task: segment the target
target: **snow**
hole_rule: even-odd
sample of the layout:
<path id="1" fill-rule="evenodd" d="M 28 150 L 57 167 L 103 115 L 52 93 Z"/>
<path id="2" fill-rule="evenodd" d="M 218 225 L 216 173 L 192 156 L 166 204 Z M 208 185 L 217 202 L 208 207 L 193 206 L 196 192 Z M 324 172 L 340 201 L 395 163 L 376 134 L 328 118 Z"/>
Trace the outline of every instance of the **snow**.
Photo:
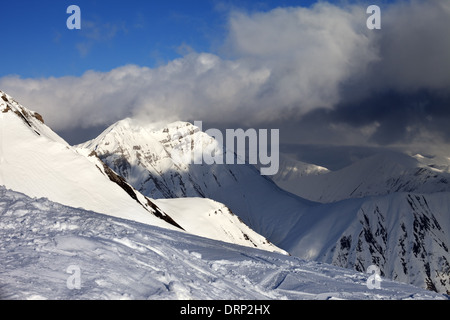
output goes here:
<path id="1" fill-rule="evenodd" d="M 287 252 L 278 248 L 272 244 L 266 239 L 248 227 L 224 205 L 213 200 L 201 198 L 181 198 L 177 199 L 162 199 L 154 201 L 161 209 L 169 215 L 188 232 L 211 239 L 224 241 L 245 246 L 256 247 L 284 254 L 288 254 Z"/>
<path id="2" fill-rule="evenodd" d="M 386 196 L 352 199 L 314 207 L 301 217 L 296 225 L 292 227 L 293 232 L 277 245 L 298 257 L 315 260 L 361 271 L 365 270 L 372 264 L 376 264 L 386 277 L 444 293 L 450 291 L 450 254 L 449 249 L 450 235 L 449 231 L 450 193 L 423 194 L 395 193 Z"/>
<path id="3" fill-rule="evenodd" d="M 269 300 L 304 299 L 445 299 L 449 297 L 415 287 L 383 279 L 380 289 L 369 290 L 367 286 L 368 275 L 329 265 L 199 237 L 185 233 L 64 206 L 45 199 L 32 199 L 23 194 L 0 188 L 0 299 L 31 299 L 71 300 L 88 299 L 177 300 L 181 299 L 224 300 L 259 299 Z M 79 270 L 80 288 L 71 286 L 75 269 Z"/>
<path id="4" fill-rule="evenodd" d="M 144 125 L 135 120 L 129 119 L 113 125 L 97 138 L 82 145 L 97 152 L 107 164 L 126 178 L 129 183 L 146 195 L 159 198 L 196 197 L 209 198 L 224 204 L 247 225 L 281 249 L 303 259 L 311 259 L 363 271 L 375 262 L 386 276 L 392 278 L 443 292 L 450 290 L 450 258 L 448 250 L 450 241 L 448 227 L 450 210 L 448 193 L 437 193 L 449 189 L 444 172 L 437 172 L 431 164 L 400 153 L 391 152 L 370 157 L 340 171 L 330 172 L 315 166 L 300 163 L 285 157 L 278 179 L 294 185 L 301 185 L 311 199 L 329 202 L 324 204 L 305 200 L 281 189 L 271 180 L 261 176 L 252 165 L 178 165 L 172 156 L 174 152 L 192 153 L 191 145 L 183 144 L 184 136 L 195 142 L 193 148 L 200 146 L 204 148 L 216 147 L 217 142 L 194 126 L 185 122 L 179 122 L 156 128 L 152 125 Z M 442 229 L 438 230 L 428 229 L 427 219 L 436 220 Z M 422 248 L 422 252 L 413 253 L 413 245 Z M 416 196 L 421 196 L 420 191 L 425 193 L 423 200 L 416 201 Z M 348 248 L 340 243 L 351 243 Z"/>
<path id="5" fill-rule="evenodd" d="M 302 179 L 307 176 L 313 176 L 325 174 L 331 172 L 327 168 L 313 164 L 311 164 L 296 160 L 294 155 L 292 155 L 281 153 L 280 156 L 280 165 L 279 172 L 275 175 L 270 177 L 275 183 L 283 189 L 295 194 L 296 192 L 297 186 Z"/>
<path id="6" fill-rule="evenodd" d="M 133 199 L 116 184 L 112 183 L 99 166 L 94 165 L 90 160 L 59 139 L 49 138 L 57 135 L 44 125 L 30 128 L 22 119 L 12 112 L 1 113 L 0 124 L 2 132 L 0 149 L 2 153 L 2 164 L 0 168 L 0 184 L 14 190 L 22 192 L 32 197 L 45 197 L 53 201 L 74 207 L 81 207 L 85 209 L 160 226 L 171 226 L 154 216 L 140 204 Z M 45 136 L 42 132 L 46 132 Z"/>
<path id="7" fill-rule="evenodd" d="M 168 228 L 177 228 L 152 214 L 155 209 L 148 202 L 156 203 L 133 189 L 134 199 L 119 184 L 112 182 L 102 162 L 87 149 L 70 147 L 49 128 L 38 120 L 28 116 L 26 122 L 14 112 L 19 111 L 28 115 L 34 113 L 15 102 L 8 95 L 7 102 L 3 99 L 3 111 L 9 106 L 10 112 L 0 113 L 1 138 L 0 143 L 1 158 L 0 175 L 0 184 L 33 197 L 43 197 L 68 206 L 80 208 L 152 225 Z M 224 205 L 203 199 L 193 199 L 162 203 L 165 209 L 176 215 L 175 223 L 187 232 L 229 242 L 253 246 L 271 251 L 285 252 L 272 244 L 248 227 L 234 215 Z M 136 136 L 140 137 L 146 132 L 139 129 Z M 208 218 L 212 211 L 218 211 L 214 218 Z M 122 124 L 126 127 L 129 120 L 124 120 Z M 157 153 L 163 153 L 164 149 L 160 148 Z M 180 201 L 184 201 L 183 206 L 179 207 Z M 161 213 L 167 216 L 163 209 Z M 184 218 L 184 213 L 189 216 Z"/>
<path id="8" fill-rule="evenodd" d="M 217 141 L 188 122 L 176 122 L 157 129 L 151 124 L 143 124 L 134 119 L 125 119 L 113 125 L 96 138 L 79 146 L 96 152 L 103 161 L 144 195 L 156 199 L 194 197 L 208 198 L 224 204 L 246 224 L 275 244 L 280 242 L 299 219 L 299 214 L 310 208 L 311 202 L 293 196 L 276 186 L 274 182 L 262 176 L 253 165 L 220 165 L 186 164 L 175 161 L 174 154 L 181 157 L 192 152 L 191 144 L 185 145 L 185 137 L 194 142 L 194 148 L 200 147 L 204 150 L 218 148 Z"/>
<path id="9" fill-rule="evenodd" d="M 444 298 L 417 287 L 443 292 L 450 290 L 450 218 L 450 197 L 448 187 L 448 159 L 394 154 L 373 156 L 340 171 L 326 173 L 320 168 L 287 160 L 281 176 L 290 183 L 303 182 L 315 199 L 331 203 L 322 204 L 306 200 L 284 191 L 249 165 L 187 165 L 176 161 L 176 155 L 192 153 L 192 146 L 182 143 L 187 137 L 205 148 L 217 146 L 217 142 L 189 123 L 179 122 L 167 125 L 144 125 L 135 120 L 126 119 L 110 127 L 96 139 L 76 148 L 70 146 L 43 123 L 38 115 L 22 107 L 10 97 L 0 92 L 0 182 L 13 192 L 0 187 L 0 297 L 11 299 L 71 298 L 118 299 L 229 299 L 245 297 L 249 299 L 362 299 Z M 416 288 L 384 280 L 380 291 L 366 290 L 367 275 L 331 266 L 332 264 L 364 272 L 374 262 L 386 277 L 415 284 Z M 83 283 L 81 290 L 69 290 L 64 284 L 69 275 L 64 271 L 73 266 L 81 268 Z M 175 220 L 186 233 L 157 217 L 157 213 Z M 93 151 L 128 181 L 129 185 L 103 164 Z M 286 256 L 287 251 L 297 257 Z"/>
<path id="10" fill-rule="evenodd" d="M 428 158 L 420 155 L 410 156 L 401 152 L 387 151 L 358 161 L 340 170 L 319 175 L 312 175 L 304 176 L 300 179 L 286 181 L 277 181 L 283 188 L 303 198 L 324 203 L 334 202 L 350 198 L 359 198 L 370 196 L 384 195 L 396 192 L 434 193 L 450 191 L 450 181 L 449 162 L 442 157 Z"/>

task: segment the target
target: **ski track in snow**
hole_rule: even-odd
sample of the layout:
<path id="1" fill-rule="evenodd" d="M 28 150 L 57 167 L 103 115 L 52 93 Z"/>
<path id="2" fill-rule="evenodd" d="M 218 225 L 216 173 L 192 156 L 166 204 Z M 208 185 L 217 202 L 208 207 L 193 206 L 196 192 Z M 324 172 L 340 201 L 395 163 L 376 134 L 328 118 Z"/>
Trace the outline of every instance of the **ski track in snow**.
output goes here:
<path id="1" fill-rule="evenodd" d="M 175 231 L 147 225 L 60 205 L 44 199 L 32 199 L 22 194 L 0 188 L 0 299 L 7 299 L 168 299 L 172 300 L 201 299 L 227 300 L 232 299 L 263 299 L 267 300 L 302 299 L 445 299 L 445 296 L 407 285 L 385 280 L 380 290 L 369 290 L 366 285 L 368 275 L 315 262 L 207 239 Z M 72 275 L 66 271 L 69 266 L 80 267 L 81 289 L 68 289 L 67 281 Z"/>

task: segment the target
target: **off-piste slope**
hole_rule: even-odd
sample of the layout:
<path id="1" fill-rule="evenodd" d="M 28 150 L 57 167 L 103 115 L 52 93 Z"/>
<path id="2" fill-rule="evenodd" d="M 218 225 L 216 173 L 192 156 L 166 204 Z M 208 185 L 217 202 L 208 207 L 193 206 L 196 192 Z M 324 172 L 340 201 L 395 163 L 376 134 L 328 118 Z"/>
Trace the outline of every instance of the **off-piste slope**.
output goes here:
<path id="1" fill-rule="evenodd" d="M 0 299 L 87 299 L 92 300 L 111 299 L 157 300 L 168 299 L 177 300 L 184 299 L 247 300 L 260 299 L 269 300 L 294 299 L 445 299 L 449 297 L 413 286 L 382 279 L 379 289 L 369 289 L 367 285 L 370 275 L 298 258 L 202 238 L 182 232 L 64 206 L 45 199 L 32 199 L 23 194 L 0 188 Z"/>

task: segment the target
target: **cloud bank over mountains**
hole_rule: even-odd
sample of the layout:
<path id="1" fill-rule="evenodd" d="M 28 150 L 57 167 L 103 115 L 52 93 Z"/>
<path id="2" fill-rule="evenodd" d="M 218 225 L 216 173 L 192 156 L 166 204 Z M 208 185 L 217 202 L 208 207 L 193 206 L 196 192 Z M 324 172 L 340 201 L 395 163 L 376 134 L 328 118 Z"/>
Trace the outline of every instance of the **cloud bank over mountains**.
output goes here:
<path id="1" fill-rule="evenodd" d="M 45 116 L 46 122 L 58 132 L 107 126 L 118 120 L 131 116 L 153 121 L 196 120 L 237 127 L 264 126 L 268 128 L 285 128 L 289 135 L 294 134 L 301 143 L 330 143 L 355 144 L 370 143 L 381 145 L 435 141 L 446 142 L 450 137 L 447 124 L 450 119 L 450 47 L 450 1 L 402 1 L 382 8 L 382 30 L 368 30 L 366 26 L 366 5 L 356 4 L 338 6 L 323 1 L 308 8 L 280 8 L 265 12 L 248 13 L 234 10 L 229 12 L 228 32 L 221 49 L 215 53 L 191 52 L 180 58 L 154 69 L 135 65 L 125 65 L 106 72 L 88 71 L 79 77 L 27 79 L 12 75 L 0 78 L 0 88 Z"/>

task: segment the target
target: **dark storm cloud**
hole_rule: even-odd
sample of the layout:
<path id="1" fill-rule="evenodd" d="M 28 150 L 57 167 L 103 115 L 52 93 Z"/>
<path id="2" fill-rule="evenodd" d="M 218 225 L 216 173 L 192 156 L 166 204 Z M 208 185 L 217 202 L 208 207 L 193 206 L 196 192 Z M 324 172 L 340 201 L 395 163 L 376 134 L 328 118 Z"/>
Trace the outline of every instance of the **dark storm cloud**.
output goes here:
<path id="1" fill-rule="evenodd" d="M 340 92 L 340 101 L 330 110 L 315 110 L 298 121 L 299 126 L 312 124 L 330 131 L 330 140 L 343 139 L 350 143 L 360 141 L 362 134 L 368 142 L 383 145 L 422 142 L 437 143 L 450 141 L 450 32 L 450 1 L 420 1 L 402 2 L 392 5 L 383 11 L 382 29 L 371 35 L 373 46 L 377 51 L 378 59 L 367 66 L 366 70 L 341 83 Z M 347 125 L 346 133 L 354 132 L 354 139 L 334 129 Z"/>
<path id="2" fill-rule="evenodd" d="M 372 81 L 378 81 L 377 85 L 408 92 L 423 88 L 448 90 L 450 86 L 450 33 L 450 1 L 442 0 L 430 0 L 428 1 L 421 1 L 401 2 L 392 6 L 385 14 L 383 20 L 384 26 L 378 41 L 379 54 L 381 58 L 375 69 Z"/>
<path id="3" fill-rule="evenodd" d="M 368 140 L 378 144 L 384 145 L 396 143 L 411 143 L 425 134 L 434 135 L 443 139 L 450 139 L 450 133 L 449 125 L 450 121 L 450 92 L 444 91 L 439 92 L 423 89 L 415 92 L 407 93 L 391 90 L 370 95 L 364 99 L 354 102 L 348 103 L 344 102 L 337 106 L 333 111 L 326 114 L 322 119 L 327 119 L 331 123 L 344 123 L 356 128 L 373 125 L 374 129 Z"/>

